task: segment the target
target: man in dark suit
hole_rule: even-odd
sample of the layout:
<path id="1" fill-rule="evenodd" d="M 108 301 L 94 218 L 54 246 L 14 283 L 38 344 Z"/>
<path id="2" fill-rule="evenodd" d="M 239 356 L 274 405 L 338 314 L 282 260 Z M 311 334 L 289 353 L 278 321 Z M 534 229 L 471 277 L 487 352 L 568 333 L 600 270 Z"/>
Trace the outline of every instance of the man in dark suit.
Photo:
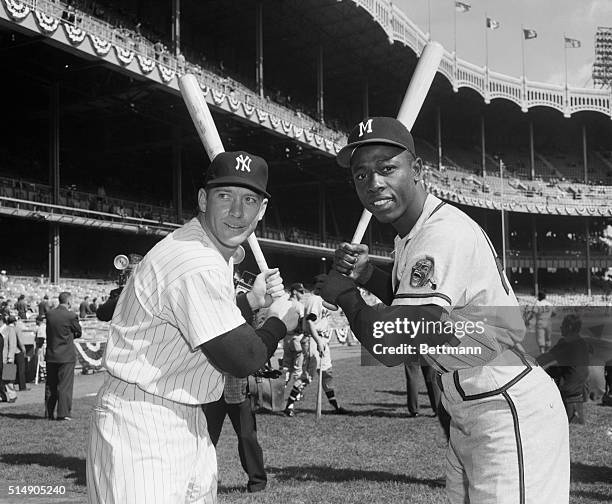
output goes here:
<path id="1" fill-rule="evenodd" d="M 82 302 L 80 303 L 79 308 L 79 315 L 81 319 L 85 319 L 90 312 L 89 303 L 89 296 L 85 296 Z"/>
<path id="2" fill-rule="evenodd" d="M 38 316 L 43 318 L 44 319 L 45 318 L 47 313 L 51 308 L 49 301 L 49 297 L 46 293 L 43 298 L 38 305 L 39 314 Z"/>
<path id="3" fill-rule="evenodd" d="M 47 340 L 46 361 L 47 375 L 45 396 L 46 400 L 46 417 L 53 420 L 55 407 L 57 403 L 57 420 L 70 420 L 76 354 L 73 339 L 81 337 L 82 331 L 78 319 L 78 315 L 70 310 L 72 295 L 68 292 L 62 292 L 59 296 L 59 306 L 47 312 L 47 321 L 46 330 Z"/>

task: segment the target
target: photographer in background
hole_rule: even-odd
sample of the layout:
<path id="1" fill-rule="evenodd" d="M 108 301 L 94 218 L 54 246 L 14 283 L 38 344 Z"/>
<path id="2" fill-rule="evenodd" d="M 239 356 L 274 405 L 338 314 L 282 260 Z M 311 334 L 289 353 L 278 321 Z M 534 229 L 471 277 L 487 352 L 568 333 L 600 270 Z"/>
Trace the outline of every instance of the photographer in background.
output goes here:
<path id="1" fill-rule="evenodd" d="M 114 267 L 120 271 L 118 281 L 118 287 L 110 292 L 108 300 L 97 308 L 96 315 L 99 320 L 109 322 L 112 318 L 117 302 L 125 284 L 132 274 L 136 267 L 143 257 L 138 254 L 130 254 L 129 256 L 121 255 L 116 256 L 114 260 Z"/>

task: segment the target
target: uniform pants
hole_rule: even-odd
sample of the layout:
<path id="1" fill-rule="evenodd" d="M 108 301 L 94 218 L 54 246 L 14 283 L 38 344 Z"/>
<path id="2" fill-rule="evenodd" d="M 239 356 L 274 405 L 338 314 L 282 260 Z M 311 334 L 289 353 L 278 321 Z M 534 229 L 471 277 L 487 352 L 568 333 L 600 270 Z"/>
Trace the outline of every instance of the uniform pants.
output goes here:
<path id="1" fill-rule="evenodd" d="M 283 341 L 283 351 L 282 366 L 285 371 L 286 369 L 286 375 L 285 382 L 288 383 L 292 380 L 294 381 L 298 379 L 302 372 L 302 369 L 304 357 L 301 346 L 298 341 L 298 345 L 294 345 L 292 341 Z"/>
<path id="2" fill-rule="evenodd" d="M 216 503 L 217 481 L 217 466 L 215 449 L 208 435 L 205 416 L 200 406 L 177 403 L 145 392 L 136 386 L 108 375 L 98 394 L 96 404 L 91 415 L 86 470 L 88 498 L 88 504 L 169 504 Z"/>
<path id="3" fill-rule="evenodd" d="M 263 452 L 257 438 L 257 430 L 255 414 L 253 413 L 249 398 L 238 404 L 227 404 L 223 396 L 219 400 L 202 406 L 206 417 L 210 439 L 216 448 L 226 415 L 230 418 L 233 427 L 238 439 L 238 452 L 243 469 L 248 476 L 247 490 L 251 492 L 263 490 L 268 482 L 264 466 Z"/>
<path id="4" fill-rule="evenodd" d="M 425 382 L 431 408 L 434 414 L 437 414 L 438 405 L 440 402 L 440 391 L 435 381 L 436 371 L 430 366 L 421 366 L 417 364 L 410 364 L 404 363 L 406 382 L 407 406 L 409 411 L 412 415 L 419 413 L 418 396 L 419 376 L 419 372 L 422 372 Z"/>
<path id="5" fill-rule="evenodd" d="M 451 504 L 540 504 L 544 503 L 567 504 L 569 500 L 569 439 L 568 424 L 563 403 L 556 385 L 542 369 L 532 364 L 521 366 L 484 366 L 445 373 L 441 377 L 443 404 L 451 416 L 450 440 L 447 454 L 446 487 Z"/>
<path id="6" fill-rule="evenodd" d="M 74 374 L 75 362 L 61 363 L 47 362 L 46 366 L 47 370 L 47 378 L 45 384 L 45 393 L 46 415 L 48 419 L 53 419 L 56 405 L 57 405 L 57 417 L 60 418 L 70 416 L 71 412 L 73 392 Z"/>

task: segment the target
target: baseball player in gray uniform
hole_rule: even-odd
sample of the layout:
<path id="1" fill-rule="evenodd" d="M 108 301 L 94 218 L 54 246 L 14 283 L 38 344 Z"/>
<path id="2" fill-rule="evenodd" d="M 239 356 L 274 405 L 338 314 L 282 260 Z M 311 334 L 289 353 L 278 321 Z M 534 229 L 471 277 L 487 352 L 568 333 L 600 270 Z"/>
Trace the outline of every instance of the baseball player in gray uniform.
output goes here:
<path id="1" fill-rule="evenodd" d="M 238 377 L 244 377 L 262 367 L 276 349 L 279 341 L 297 325 L 297 316 L 286 298 L 272 302 L 272 296 L 285 291 L 278 270 L 272 269 L 258 275 L 250 293 L 234 296 L 232 255 L 253 231 L 264 214 L 269 196 L 267 190 L 268 167 L 263 159 L 244 152 L 226 152 L 218 155 L 210 165 L 205 185 L 198 193 L 198 215 L 154 246 L 138 265 L 122 291 L 111 321 L 104 363 L 108 373 L 91 417 L 87 463 L 88 502 L 121 504 L 138 503 L 216 503 L 217 469 L 215 449 L 208 435 L 205 416 L 199 405 L 219 400 L 224 383 L 222 372 Z M 268 306 L 268 320 L 256 331 L 244 321 L 252 319 L 252 309 Z"/>
<path id="2" fill-rule="evenodd" d="M 530 356 L 524 355 L 520 342 L 526 332 L 517 301 L 489 239 L 482 229 L 463 212 L 427 193 L 421 182 L 421 161 L 416 155 L 411 134 L 398 120 L 374 116 L 358 124 L 350 134 L 348 144 L 338 153 L 338 164 L 350 168 L 359 200 L 380 222 L 391 224 L 397 232 L 393 272 L 389 274 L 368 261 L 368 246 L 344 243 L 336 252 L 334 268 L 320 286 L 322 298 L 343 308 L 354 333 L 368 351 L 382 363 L 392 366 L 421 356 L 438 371 L 443 404 L 451 417 L 450 440 L 447 455 L 446 484 L 451 503 L 489 503 L 504 504 L 567 503 L 569 498 L 569 455 L 568 426 L 562 401 L 554 383 Z M 383 305 L 369 307 L 358 292 L 360 284 L 383 300 Z"/>

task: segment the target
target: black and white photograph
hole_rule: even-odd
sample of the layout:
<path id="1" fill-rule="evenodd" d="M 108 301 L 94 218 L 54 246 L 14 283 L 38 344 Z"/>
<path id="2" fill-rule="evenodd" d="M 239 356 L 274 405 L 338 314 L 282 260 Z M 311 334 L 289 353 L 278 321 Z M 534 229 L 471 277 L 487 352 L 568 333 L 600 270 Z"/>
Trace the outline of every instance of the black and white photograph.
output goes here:
<path id="1" fill-rule="evenodd" d="M 612 502 L 612 0 L 0 0 L 0 391 L 0 504 L 595 504 Z"/>

